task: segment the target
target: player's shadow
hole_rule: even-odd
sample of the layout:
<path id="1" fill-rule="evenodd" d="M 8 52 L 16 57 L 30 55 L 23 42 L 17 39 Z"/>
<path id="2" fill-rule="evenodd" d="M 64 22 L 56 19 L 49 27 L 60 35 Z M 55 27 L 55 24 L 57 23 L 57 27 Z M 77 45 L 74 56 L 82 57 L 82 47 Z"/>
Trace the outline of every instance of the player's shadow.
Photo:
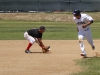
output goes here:
<path id="1" fill-rule="evenodd" d="M 96 55 L 92 57 L 85 57 L 88 58 L 100 58 L 100 54 L 97 52 L 96 51 Z"/>
<path id="2" fill-rule="evenodd" d="M 52 52 L 42 53 L 44 52 L 30 52 L 33 53 L 37 53 L 37 54 L 39 53 L 44 54 L 48 54 Z"/>
<path id="3" fill-rule="evenodd" d="M 88 58 L 100 58 L 100 56 L 94 56 L 92 57 L 85 57 Z"/>
<path id="4" fill-rule="evenodd" d="M 33 53 L 44 53 L 42 52 L 30 52 Z"/>

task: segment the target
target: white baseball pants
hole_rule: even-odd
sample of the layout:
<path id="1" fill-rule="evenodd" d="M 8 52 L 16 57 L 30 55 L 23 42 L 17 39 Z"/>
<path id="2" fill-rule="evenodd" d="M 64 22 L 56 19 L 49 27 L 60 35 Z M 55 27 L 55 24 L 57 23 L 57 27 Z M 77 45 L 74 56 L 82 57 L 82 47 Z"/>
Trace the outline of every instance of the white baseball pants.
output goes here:
<path id="1" fill-rule="evenodd" d="M 78 34 L 79 43 L 81 50 L 83 54 L 87 54 L 86 53 L 83 40 L 84 40 L 85 37 L 86 39 L 91 46 L 95 45 L 94 44 L 92 38 L 92 36 L 90 28 L 85 31 L 79 31 Z"/>
<path id="2" fill-rule="evenodd" d="M 39 44 L 39 40 L 38 42 L 37 38 L 35 38 L 29 35 L 27 31 L 26 33 L 25 31 L 24 36 L 31 44 L 34 44 L 35 42 Z"/>

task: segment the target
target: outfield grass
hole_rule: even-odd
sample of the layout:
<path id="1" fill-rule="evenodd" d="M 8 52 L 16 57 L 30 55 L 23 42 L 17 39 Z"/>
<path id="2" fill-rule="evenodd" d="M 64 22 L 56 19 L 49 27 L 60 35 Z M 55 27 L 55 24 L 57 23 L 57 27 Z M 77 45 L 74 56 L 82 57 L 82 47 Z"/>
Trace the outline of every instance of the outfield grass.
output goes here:
<path id="1" fill-rule="evenodd" d="M 24 40 L 24 39 L 23 35 L 26 30 L 33 28 L 38 28 L 42 25 L 44 25 L 46 28 L 46 30 L 43 35 L 43 39 L 46 40 L 77 40 L 77 38 L 76 25 L 74 23 L 58 22 L 40 22 L 24 21 L 13 21 L 5 20 L 1 20 L 0 23 L 0 40 Z M 100 39 L 100 34 L 99 36 L 100 28 L 99 22 L 97 22 L 92 25 L 91 26 L 93 37 L 93 39 Z"/>
<path id="2" fill-rule="evenodd" d="M 100 75 L 100 58 L 98 57 L 92 57 L 94 58 L 90 58 L 78 60 L 77 61 L 80 66 L 82 66 L 83 70 L 84 71 L 74 74 L 71 75 Z"/>

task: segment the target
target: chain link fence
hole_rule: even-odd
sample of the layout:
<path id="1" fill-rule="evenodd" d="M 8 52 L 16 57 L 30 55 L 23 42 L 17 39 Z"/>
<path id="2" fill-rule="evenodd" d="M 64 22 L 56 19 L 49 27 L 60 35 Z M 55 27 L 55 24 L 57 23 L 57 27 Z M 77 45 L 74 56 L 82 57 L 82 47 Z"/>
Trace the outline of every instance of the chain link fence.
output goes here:
<path id="1" fill-rule="evenodd" d="M 75 9 L 79 9 L 83 11 L 100 11 L 99 6 L 100 8 L 100 0 L 0 0 L 0 12 L 35 12 L 44 11 L 48 12 L 55 11 L 71 11 Z"/>

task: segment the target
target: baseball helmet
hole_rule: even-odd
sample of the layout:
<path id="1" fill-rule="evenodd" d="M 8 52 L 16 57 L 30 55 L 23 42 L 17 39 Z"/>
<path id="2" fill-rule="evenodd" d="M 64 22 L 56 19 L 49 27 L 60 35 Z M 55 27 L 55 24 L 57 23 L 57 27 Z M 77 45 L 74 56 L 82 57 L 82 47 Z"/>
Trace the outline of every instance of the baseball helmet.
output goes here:
<path id="1" fill-rule="evenodd" d="M 74 10 L 73 13 L 75 16 L 79 16 L 81 12 L 79 11 L 81 10 Z"/>

